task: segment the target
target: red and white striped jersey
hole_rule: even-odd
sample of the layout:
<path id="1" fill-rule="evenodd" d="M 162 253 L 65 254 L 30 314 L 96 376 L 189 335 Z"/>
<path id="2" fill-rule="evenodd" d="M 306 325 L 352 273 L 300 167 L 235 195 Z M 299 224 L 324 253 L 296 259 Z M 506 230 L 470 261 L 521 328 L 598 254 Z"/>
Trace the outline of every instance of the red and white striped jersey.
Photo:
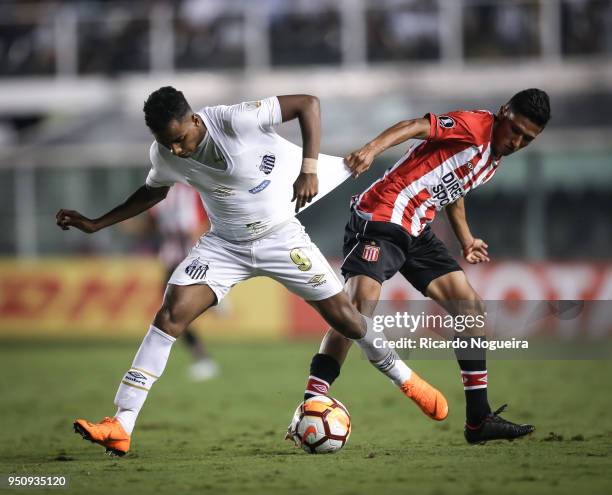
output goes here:
<path id="1" fill-rule="evenodd" d="M 402 226 L 413 236 L 418 236 L 439 210 L 462 197 L 469 191 L 489 181 L 499 165 L 499 160 L 495 160 L 492 154 L 491 145 L 494 115 L 487 111 L 457 111 L 442 115 L 427 114 L 431 124 L 430 136 L 426 140 L 410 148 L 395 165 L 386 171 L 384 175 L 360 195 L 354 198 L 353 205 L 360 216 L 366 220 L 391 222 Z"/>

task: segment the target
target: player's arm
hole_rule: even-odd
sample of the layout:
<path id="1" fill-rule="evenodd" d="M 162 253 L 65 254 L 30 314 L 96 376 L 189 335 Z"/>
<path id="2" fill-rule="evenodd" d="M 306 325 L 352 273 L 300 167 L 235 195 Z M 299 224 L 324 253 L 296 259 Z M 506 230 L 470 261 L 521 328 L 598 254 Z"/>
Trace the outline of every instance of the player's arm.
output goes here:
<path id="1" fill-rule="evenodd" d="M 56 215 L 56 224 L 64 230 L 69 230 L 70 227 L 74 227 L 86 233 L 92 233 L 114 224 L 133 217 L 143 212 L 164 199 L 168 193 L 169 187 L 151 187 L 143 185 L 121 204 L 100 217 L 95 219 L 88 218 L 76 211 L 72 210 L 60 209 Z"/>
<path id="2" fill-rule="evenodd" d="M 369 169 L 375 158 L 387 149 L 396 145 L 412 139 L 427 139 L 430 134 L 431 124 L 429 119 L 425 118 L 419 118 L 410 120 L 401 121 L 384 131 L 371 141 L 366 144 L 359 149 L 347 155 L 345 159 L 354 176 L 357 177 L 362 173 Z"/>
<path id="3" fill-rule="evenodd" d="M 319 99 L 311 95 L 287 95 L 278 97 L 282 115 L 282 121 L 285 122 L 298 118 L 302 137 L 303 159 L 301 171 L 293 186 L 294 191 L 292 201 L 296 200 L 295 213 L 307 203 L 311 202 L 318 192 L 318 180 L 316 172 L 317 163 L 320 147 L 321 128 Z"/>
<path id="4" fill-rule="evenodd" d="M 462 252 L 467 262 L 474 264 L 490 261 L 487 250 L 488 246 L 482 239 L 475 238 L 471 232 L 466 218 L 464 198 L 461 198 L 457 201 L 450 204 L 445 208 L 449 221 L 454 232 L 462 247 Z"/>

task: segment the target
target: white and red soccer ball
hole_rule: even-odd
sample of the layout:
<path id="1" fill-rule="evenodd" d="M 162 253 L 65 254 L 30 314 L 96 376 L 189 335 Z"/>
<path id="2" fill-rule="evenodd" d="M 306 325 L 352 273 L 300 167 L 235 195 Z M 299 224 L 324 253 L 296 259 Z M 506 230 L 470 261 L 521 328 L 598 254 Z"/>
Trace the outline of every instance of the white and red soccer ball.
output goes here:
<path id="1" fill-rule="evenodd" d="M 315 454 L 334 453 L 340 450 L 347 442 L 351 432 L 351 422 L 349 412 L 341 402 L 333 398 L 325 396 L 314 396 L 299 405 L 295 412 L 286 437 L 291 439 L 299 446 L 308 453 Z"/>

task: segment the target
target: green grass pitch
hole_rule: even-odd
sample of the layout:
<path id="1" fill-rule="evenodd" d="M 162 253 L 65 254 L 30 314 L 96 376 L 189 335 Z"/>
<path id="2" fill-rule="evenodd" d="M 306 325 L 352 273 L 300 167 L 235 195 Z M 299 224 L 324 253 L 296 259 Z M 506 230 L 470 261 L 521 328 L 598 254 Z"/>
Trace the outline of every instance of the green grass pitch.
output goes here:
<path id="1" fill-rule="evenodd" d="M 346 404 L 352 414 L 353 432 L 347 447 L 337 455 L 311 456 L 283 441 L 284 430 L 302 394 L 307 368 L 316 343 L 292 343 L 218 344 L 211 347 L 222 368 L 222 376 L 210 382 L 195 384 L 187 379 L 188 354 L 176 345 L 165 374 L 155 385 L 137 425 L 130 454 L 122 459 L 103 456 L 103 448 L 85 441 L 71 431 L 74 417 L 98 420 L 115 412 L 112 403 L 119 380 L 132 358 L 138 343 L 38 344 L 0 343 L 1 434 L 0 474 L 69 474 L 71 486 L 64 492 L 90 494 L 139 493 L 284 494 L 344 494 L 408 493 L 421 494 L 612 493 L 612 424 L 611 361 L 489 361 L 489 395 L 493 408 L 507 401 L 510 406 L 505 416 L 512 420 L 534 422 L 537 433 L 522 441 L 467 446 L 462 437 L 464 400 L 455 361 L 413 361 L 413 367 L 444 392 L 450 401 L 450 418 L 439 424 L 428 419 L 353 350 L 337 384 L 332 389 L 333 395 Z"/>

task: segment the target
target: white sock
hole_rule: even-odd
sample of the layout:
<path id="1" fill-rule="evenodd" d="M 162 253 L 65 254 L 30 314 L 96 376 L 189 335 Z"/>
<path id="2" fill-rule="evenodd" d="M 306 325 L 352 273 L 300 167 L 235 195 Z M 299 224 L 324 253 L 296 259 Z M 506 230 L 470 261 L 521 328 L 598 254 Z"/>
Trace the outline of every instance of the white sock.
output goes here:
<path id="1" fill-rule="evenodd" d="M 156 327 L 151 325 L 132 363 L 131 367 L 124 375 L 118 389 L 114 402 L 118 409 L 115 416 L 120 422 L 127 433 L 131 435 L 138 415 L 145 401 L 151 387 L 164 371 L 172 346 L 176 339 Z"/>
<path id="2" fill-rule="evenodd" d="M 362 315 L 367 325 L 367 330 L 364 338 L 354 340 L 361 348 L 366 356 L 374 366 L 392 380 L 395 385 L 400 386 L 411 377 L 412 371 L 399 357 L 394 349 L 387 347 L 387 339 L 383 332 L 375 332 L 373 329 L 373 323 L 372 319 Z"/>

